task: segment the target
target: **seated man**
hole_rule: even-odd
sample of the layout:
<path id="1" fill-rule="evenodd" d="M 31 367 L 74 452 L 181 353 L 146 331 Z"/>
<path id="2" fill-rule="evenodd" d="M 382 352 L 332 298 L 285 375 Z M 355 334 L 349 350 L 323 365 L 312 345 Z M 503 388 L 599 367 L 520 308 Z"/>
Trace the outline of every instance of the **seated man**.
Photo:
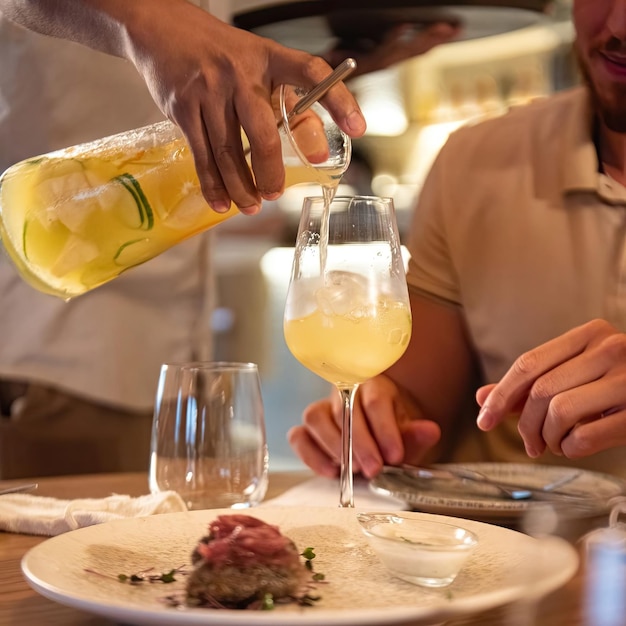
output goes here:
<path id="1" fill-rule="evenodd" d="M 439 154 L 419 197 L 408 245 L 411 256 L 408 274 L 413 318 L 411 343 L 403 357 L 384 374 L 362 385 L 357 396 L 354 435 L 355 469 L 372 478 L 384 464 L 418 463 L 424 460 L 519 461 L 581 466 L 626 477 L 626 304 L 622 288 L 624 215 L 626 201 L 626 63 L 622 51 L 626 45 L 626 28 L 621 1 L 573 0 L 577 52 L 586 84 L 510 112 L 505 116 L 456 131 Z M 336 476 L 340 451 L 340 402 L 333 396 L 307 407 L 303 425 L 292 429 L 289 440 L 300 457 L 319 474 Z M 477 426 L 476 388 L 481 408 Z"/>

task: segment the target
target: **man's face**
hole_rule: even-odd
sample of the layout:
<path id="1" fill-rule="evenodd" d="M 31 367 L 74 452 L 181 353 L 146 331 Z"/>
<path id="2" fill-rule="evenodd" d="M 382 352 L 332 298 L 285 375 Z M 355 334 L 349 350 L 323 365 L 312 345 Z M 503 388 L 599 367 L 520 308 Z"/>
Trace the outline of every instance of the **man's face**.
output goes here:
<path id="1" fill-rule="evenodd" d="M 573 19 L 576 30 L 576 49 L 583 74 L 590 87 L 598 112 L 607 126 L 613 130 L 626 133 L 626 0 L 574 0 L 573 11 Z"/>

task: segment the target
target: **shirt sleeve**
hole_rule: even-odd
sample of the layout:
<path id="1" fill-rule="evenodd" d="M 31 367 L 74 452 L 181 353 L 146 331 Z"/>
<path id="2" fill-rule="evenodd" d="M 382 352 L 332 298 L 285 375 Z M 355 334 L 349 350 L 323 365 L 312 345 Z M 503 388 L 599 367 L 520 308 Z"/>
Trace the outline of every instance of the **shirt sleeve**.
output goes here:
<path id="1" fill-rule="evenodd" d="M 460 305 L 460 293 L 458 277 L 454 267 L 449 248 L 447 226 L 445 218 L 447 205 L 449 205 L 449 191 L 452 181 L 446 179 L 446 165 L 449 148 L 447 143 L 437 156 L 421 190 L 413 215 L 407 245 L 410 255 L 407 277 L 409 289 L 424 296 L 456 305 Z"/>

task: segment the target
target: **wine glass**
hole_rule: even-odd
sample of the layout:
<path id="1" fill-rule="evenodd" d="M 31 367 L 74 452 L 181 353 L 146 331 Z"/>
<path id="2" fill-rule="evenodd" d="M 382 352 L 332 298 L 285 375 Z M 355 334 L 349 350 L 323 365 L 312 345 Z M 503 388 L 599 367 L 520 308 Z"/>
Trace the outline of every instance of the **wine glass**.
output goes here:
<path id="1" fill-rule="evenodd" d="M 411 331 L 411 316 L 403 262 L 393 203 L 390 198 L 356 196 L 352 197 L 337 197 L 330 203 L 321 197 L 304 198 L 284 316 L 284 332 L 287 345 L 296 359 L 313 372 L 336 386 L 343 402 L 340 484 L 340 507 L 353 507 L 352 440 L 352 413 L 355 394 L 360 384 L 384 371 L 402 355 L 408 344 Z"/>

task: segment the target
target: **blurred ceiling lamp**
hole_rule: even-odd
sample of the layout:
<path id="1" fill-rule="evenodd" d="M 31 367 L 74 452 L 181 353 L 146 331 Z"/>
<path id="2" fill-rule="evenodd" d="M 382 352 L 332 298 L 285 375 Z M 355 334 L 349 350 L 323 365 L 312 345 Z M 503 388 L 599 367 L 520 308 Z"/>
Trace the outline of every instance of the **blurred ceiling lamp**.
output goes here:
<path id="1" fill-rule="evenodd" d="M 399 136 L 407 130 L 409 123 L 405 108 L 404 99 L 399 72 L 394 67 L 385 70 L 363 75 L 356 78 L 351 86 L 352 91 L 356 96 L 367 123 L 367 135 L 384 136 Z"/>
<path id="2" fill-rule="evenodd" d="M 289 46 L 320 55 L 333 48 L 366 52 L 373 49 L 390 29 L 402 24 L 424 26 L 437 22 L 444 21 L 463 25 L 461 39 L 471 39 L 504 33 L 541 23 L 553 4 L 552 0 L 326 0 L 256 1 L 250 2 L 234 0 L 232 21 L 237 26 L 267 37 Z"/>

